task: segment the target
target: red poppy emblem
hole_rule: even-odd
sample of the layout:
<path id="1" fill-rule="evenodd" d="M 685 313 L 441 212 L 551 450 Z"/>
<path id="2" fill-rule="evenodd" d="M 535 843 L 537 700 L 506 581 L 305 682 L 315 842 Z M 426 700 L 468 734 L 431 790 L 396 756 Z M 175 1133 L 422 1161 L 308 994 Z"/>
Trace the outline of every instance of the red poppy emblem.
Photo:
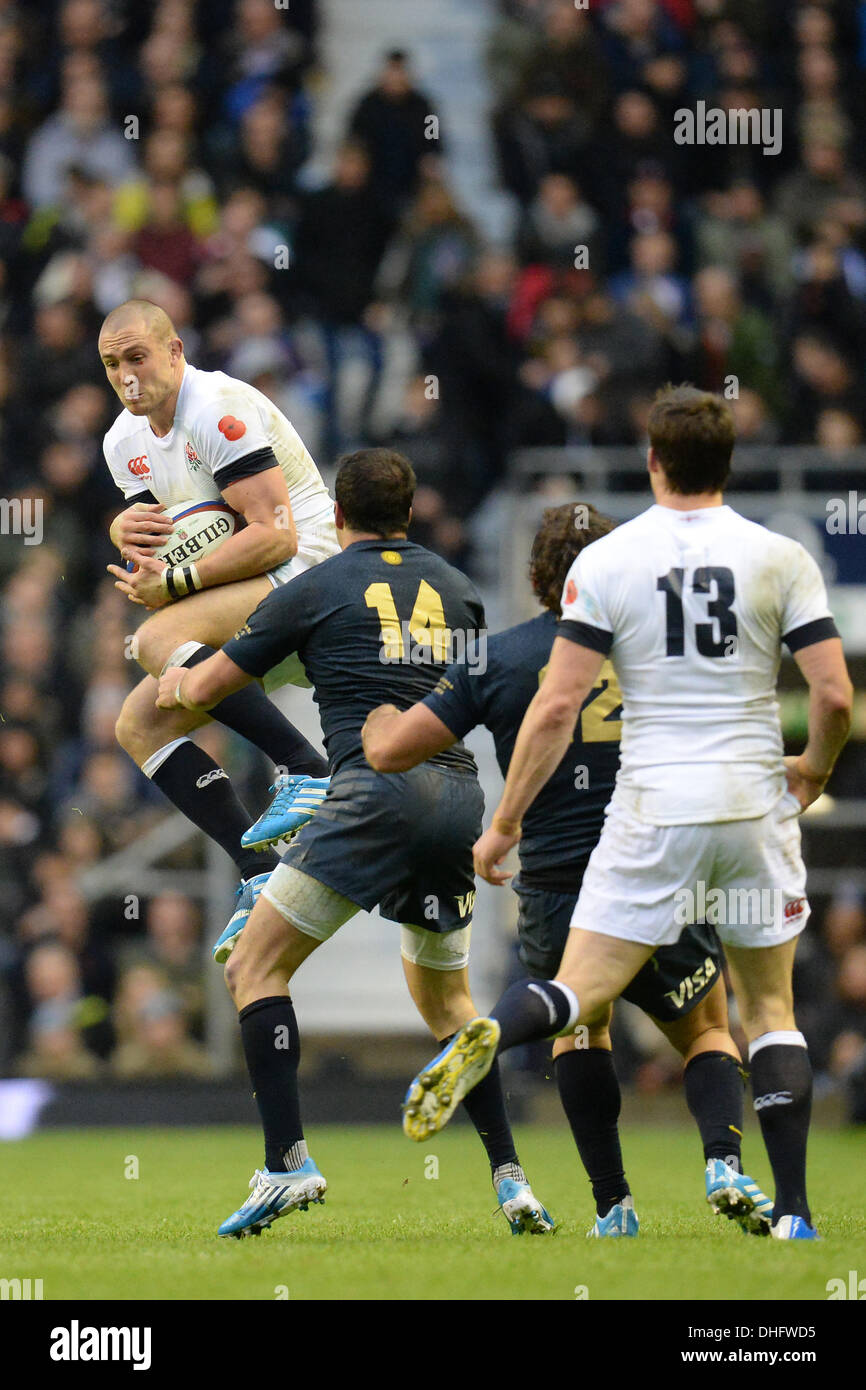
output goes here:
<path id="1" fill-rule="evenodd" d="M 218 425 L 218 429 L 228 440 L 233 442 L 241 438 L 246 431 L 246 426 L 244 422 L 231 415 L 226 415 L 219 420 Z"/>

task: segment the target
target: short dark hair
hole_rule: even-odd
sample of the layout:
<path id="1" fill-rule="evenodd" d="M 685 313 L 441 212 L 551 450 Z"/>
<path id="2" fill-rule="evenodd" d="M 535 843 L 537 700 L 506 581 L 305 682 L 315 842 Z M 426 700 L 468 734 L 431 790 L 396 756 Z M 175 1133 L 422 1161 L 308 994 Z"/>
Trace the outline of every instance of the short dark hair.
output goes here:
<path id="1" fill-rule="evenodd" d="M 343 513 L 346 525 L 350 530 L 371 533 L 385 537 L 407 529 L 412 502 L 416 487 L 415 473 L 409 460 L 396 451 L 386 448 L 367 448 L 347 455 L 340 460 L 335 485 L 335 497 Z"/>
<path id="2" fill-rule="evenodd" d="M 730 475 L 735 433 L 733 414 L 727 402 L 717 395 L 684 383 L 678 386 L 668 385 L 657 394 L 648 416 L 648 431 L 650 442 L 671 491 L 684 496 L 721 491 Z"/>
<path id="3" fill-rule="evenodd" d="M 542 521 L 533 541 L 530 557 L 530 578 L 534 591 L 546 609 L 559 616 L 561 612 L 560 600 L 566 577 L 575 559 L 585 546 L 614 530 L 616 522 L 599 512 L 592 504 L 571 503 L 545 510 Z"/>

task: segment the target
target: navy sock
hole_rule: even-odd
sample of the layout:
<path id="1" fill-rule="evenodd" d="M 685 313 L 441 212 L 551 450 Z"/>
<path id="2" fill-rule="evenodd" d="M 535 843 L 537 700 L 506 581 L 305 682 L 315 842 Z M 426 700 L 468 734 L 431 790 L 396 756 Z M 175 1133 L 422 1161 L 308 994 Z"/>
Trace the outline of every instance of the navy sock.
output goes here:
<path id="1" fill-rule="evenodd" d="M 241 847 L 240 838 L 250 825 L 252 818 L 236 794 L 227 775 L 204 750 L 188 740 L 183 740 L 152 775 L 151 780 L 189 820 L 220 845 L 234 861 L 243 880 L 259 873 L 272 871 L 280 862 L 278 856 L 269 851 L 259 854 Z"/>
<path id="2" fill-rule="evenodd" d="M 246 1061 L 262 1123 L 265 1141 L 265 1166 L 272 1172 L 291 1171 L 292 1166 L 299 1166 L 292 1151 L 303 1139 L 297 1078 L 300 1055 L 300 1038 L 292 1001 L 288 996 L 269 996 L 247 1005 L 238 1015 Z"/>
<path id="3" fill-rule="evenodd" d="M 630 1194 L 630 1188 L 625 1176 L 618 1128 L 621 1094 L 611 1052 L 601 1048 L 578 1048 L 554 1058 L 554 1069 L 562 1105 L 571 1128 L 581 1159 L 589 1177 L 598 1215 L 604 1217 L 622 1197 Z"/>
<path id="4" fill-rule="evenodd" d="M 464 1097 L 463 1106 L 474 1126 L 484 1146 L 493 1171 L 505 1164 L 518 1164 L 518 1159 L 507 1113 L 498 1062 L 495 1058 L 493 1064 L 485 1077 Z M 451 1040 L 453 1034 L 441 1041 L 440 1046 L 445 1047 Z"/>
<path id="5" fill-rule="evenodd" d="M 737 1059 L 728 1053 L 713 1051 L 699 1053 L 687 1064 L 684 1074 L 684 1088 L 688 1107 L 699 1129 L 706 1161 L 715 1158 L 724 1159 L 740 1172 L 743 1112 L 744 1073 Z"/>
<path id="6" fill-rule="evenodd" d="M 491 1012 L 491 1016 L 500 1023 L 501 1034 L 498 1051 L 503 1051 L 519 1044 L 552 1037 L 560 1033 L 569 1024 L 574 996 L 554 981 L 535 981 L 521 980 L 510 986 Z"/>
<path id="7" fill-rule="evenodd" d="M 226 697 L 209 710 L 210 717 L 242 736 L 261 750 L 278 766 L 290 773 L 303 773 L 317 778 L 328 776 L 328 763 L 290 722 L 257 684 L 252 684 Z M 207 646 L 201 646 L 181 664 L 190 668 L 209 658 L 216 650 Z"/>
<path id="8" fill-rule="evenodd" d="M 806 1046 L 790 1043 L 773 1043 L 758 1048 L 750 1059 L 751 1077 L 755 1108 L 775 1180 L 774 1224 L 784 1215 L 800 1215 L 811 1226 L 811 1216 L 806 1194 L 806 1149 L 811 1112 L 812 1072 Z"/>

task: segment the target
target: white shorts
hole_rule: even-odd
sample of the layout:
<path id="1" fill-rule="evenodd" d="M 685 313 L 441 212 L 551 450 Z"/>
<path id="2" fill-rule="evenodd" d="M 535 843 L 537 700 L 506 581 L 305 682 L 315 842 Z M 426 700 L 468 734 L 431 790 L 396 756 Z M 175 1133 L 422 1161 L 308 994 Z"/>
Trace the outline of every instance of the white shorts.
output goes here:
<path id="1" fill-rule="evenodd" d="M 806 895 L 806 873 L 800 850 L 799 801 L 787 790 L 769 813 L 757 819 L 708 824 L 657 826 L 641 822 L 613 802 L 608 807 L 601 837 L 588 862 L 570 926 L 657 947 L 676 943 L 684 927 L 703 920 L 714 926 L 723 943 L 752 949 L 777 945 L 801 933 L 811 912 Z"/>
<path id="2" fill-rule="evenodd" d="M 266 576 L 274 589 L 280 587 L 297 576 L 340 551 L 335 528 L 332 521 L 305 529 L 299 533 L 297 553 L 292 559 L 267 572 Z M 277 666 L 266 673 L 263 682 L 265 691 L 269 694 L 287 684 L 312 688 L 298 655 L 293 653 Z"/>
<path id="3" fill-rule="evenodd" d="M 298 550 L 293 558 L 267 572 L 266 576 L 275 589 L 324 560 L 340 552 L 340 547 L 333 519 L 304 528 L 298 534 Z"/>
<path id="4" fill-rule="evenodd" d="M 289 865 L 281 864 L 274 870 L 261 894 L 281 916 L 299 931 L 321 942 L 328 940 L 349 920 L 361 910 L 357 904 L 311 876 Z M 461 970 L 468 965 L 471 927 L 458 928 L 449 932 L 439 933 L 409 924 L 401 924 L 401 955 L 408 962 L 428 969 L 447 972 Z"/>

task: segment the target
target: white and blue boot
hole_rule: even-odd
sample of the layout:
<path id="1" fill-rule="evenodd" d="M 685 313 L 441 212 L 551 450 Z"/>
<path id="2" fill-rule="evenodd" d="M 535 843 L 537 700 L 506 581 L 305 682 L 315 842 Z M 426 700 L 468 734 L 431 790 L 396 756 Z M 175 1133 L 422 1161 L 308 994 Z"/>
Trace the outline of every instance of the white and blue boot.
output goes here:
<path id="1" fill-rule="evenodd" d="M 612 1237 L 637 1237 L 639 1233 L 639 1223 L 632 1196 L 627 1194 L 604 1216 L 597 1216 L 594 1224 L 586 1236 L 599 1238 Z"/>
<path id="2" fill-rule="evenodd" d="M 250 1182 L 251 1194 L 237 1211 L 218 1227 L 218 1236 L 241 1238 L 259 1235 L 277 1219 L 296 1210 L 307 1211 L 310 1204 L 324 1204 L 324 1194 L 327 1189 L 326 1181 L 311 1158 L 307 1158 L 299 1169 L 291 1172 L 275 1173 L 257 1170 Z"/>
<path id="3" fill-rule="evenodd" d="M 507 1219 L 513 1235 L 530 1234 L 545 1234 L 555 1231 L 555 1224 L 551 1216 L 534 1195 L 528 1181 L 505 1176 L 496 1183 L 496 1189 L 499 1206 Z"/>
<path id="4" fill-rule="evenodd" d="M 268 790 L 275 793 L 268 807 L 253 825 L 241 837 L 242 848 L 262 851 L 281 841 L 289 840 L 310 820 L 325 798 L 330 784 L 330 777 L 316 778 L 305 775 L 280 775 Z"/>
<path id="5" fill-rule="evenodd" d="M 715 1158 L 708 1161 L 705 1174 L 707 1201 L 715 1213 L 737 1221 L 745 1233 L 763 1236 L 770 1235 L 774 1203 L 749 1176 L 739 1172 L 722 1159 Z"/>
<path id="6" fill-rule="evenodd" d="M 220 964 L 225 963 L 232 951 L 240 934 L 245 926 L 262 891 L 272 872 L 271 870 L 242 882 L 237 889 L 237 903 L 234 913 L 212 949 L 213 959 Z"/>
<path id="7" fill-rule="evenodd" d="M 777 1239 L 792 1240 L 819 1240 L 820 1236 L 817 1230 L 809 1225 L 803 1217 L 796 1215 L 786 1215 L 781 1217 L 777 1223 L 771 1227 L 771 1236 Z"/>

